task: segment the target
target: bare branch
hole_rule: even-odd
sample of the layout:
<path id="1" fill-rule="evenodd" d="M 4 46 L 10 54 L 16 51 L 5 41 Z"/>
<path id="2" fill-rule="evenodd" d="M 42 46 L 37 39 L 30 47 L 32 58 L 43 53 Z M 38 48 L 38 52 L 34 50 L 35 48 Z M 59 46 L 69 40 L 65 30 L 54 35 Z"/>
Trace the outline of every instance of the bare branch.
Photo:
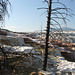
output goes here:
<path id="1" fill-rule="evenodd" d="M 70 8 L 58 8 L 57 6 L 57 8 L 50 10 L 52 11 L 61 10 L 65 10 L 69 12 L 69 10 L 72 11 Z"/>
<path id="2" fill-rule="evenodd" d="M 51 14 L 56 16 L 57 18 L 58 16 L 58 15 L 54 13 L 51 13 Z"/>
<path id="3" fill-rule="evenodd" d="M 58 11 L 55 12 L 59 13 L 62 17 L 64 17 L 63 14 Z M 64 23 L 67 25 L 66 21 L 63 19 Z"/>
<path id="4" fill-rule="evenodd" d="M 41 15 L 45 14 L 47 11 L 46 11 L 41 14 Z"/>
<path id="5" fill-rule="evenodd" d="M 53 26 L 59 30 L 59 27 L 58 29 L 56 25 L 59 25 L 57 24 L 51 24 L 51 26 Z"/>
<path id="6" fill-rule="evenodd" d="M 62 5 L 63 6 L 65 7 L 63 8 L 67 8 L 66 5 L 62 4 L 64 3 L 58 2 L 51 2 L 53 3 L 57 3 Z"/>
<path id="7" fill-rule="evenodd" d="M 41 8 L 36 8 L 39 9 L 49 9 L 44 7 L 43 7 Z"/>
<path id="8" fill-rule="evenodd" d="M 52 17 L 50 18 L 55 18 L 65 20 L 71 21 L 65 17 Z"/>
<path id="9" fill-rule="evenodd" d="M 53 19 L 50 20 L 52 20 L 58 24 L 62 32 L 62 29 L 60 23 Z"/>
<path id="10" fill-rule="evenodd" d="M 51 27 L 52 30 L 58 31 L 58 29 L 54 28 Z"/>
<path id="11" fill-rule="evenodd" d="M 73 14 L 69 14 L 64 12 L 61 12 L 62 15 L 64 15 L 72 17 Z M 59 14 L 61 13 L 53 12 L 51 13 L 54 14 Z"/>
<path id="12" fill-rule="evenodd" d="M 47 3 L 48 5 L 48 1 L 47 0 L 43 0 Z"/>

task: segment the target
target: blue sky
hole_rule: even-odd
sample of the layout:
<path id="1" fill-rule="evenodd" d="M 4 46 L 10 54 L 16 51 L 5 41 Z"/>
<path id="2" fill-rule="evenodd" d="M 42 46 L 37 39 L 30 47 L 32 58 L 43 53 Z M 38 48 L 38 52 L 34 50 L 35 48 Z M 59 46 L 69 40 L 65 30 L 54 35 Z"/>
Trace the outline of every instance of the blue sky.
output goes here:
<path id="1" fill-rule="evenodd" d="M 5 27 L 6 28 L 13 31 L 24 32 L 30 32 L 38 30 L 42 29 L 41 28 L 41 24 L 42 24 L 42 28 L 45 29 L 46 27 L 46 22 L 47 20 L 45 15 L 47 14 L 41 16 L 41 14 L 46 10 L 37 10 L 37 8 L 44 7 L 48 6 L 47 5 L 47 4 L 41 2 L 44 0 L 10 0 L 10 1 L 12 5 L 11 10 L 12 8 L 12 12 L 9 11 L 10 15 L 9 20 L 6 16 Z M 70 1 L 72 0 L 61 0 L 62 2 L 66 4 L 66 6 L 71 8 L 73 11 L 74 14 L 75 12 L 75 0 Z M 75 28 L 75 24 L 74 20 L 75 22 L 75 17 L 71 18 L 70 17 L 70 21 L 72 21 L 67 23 L 68 27 Z"/>

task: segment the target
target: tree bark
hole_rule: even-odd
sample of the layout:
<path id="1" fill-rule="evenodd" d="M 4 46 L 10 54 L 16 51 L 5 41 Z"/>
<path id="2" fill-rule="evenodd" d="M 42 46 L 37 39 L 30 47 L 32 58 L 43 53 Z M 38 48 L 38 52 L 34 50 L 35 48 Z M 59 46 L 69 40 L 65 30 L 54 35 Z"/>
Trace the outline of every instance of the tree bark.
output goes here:
<path id="1" fill-rule="evenodd" d="M 47 24 L 46 36 L 46 40 L 45 44 L 46 44 L 44 57 L 43 66 L 43 70 L 46 71 L 47 64 L 48 52 L 48 44 L 49 38 L 50 26 L 51 14 L 51 8 L 52 0 L 49 0 L 49 6 L 48 11 Z"/>

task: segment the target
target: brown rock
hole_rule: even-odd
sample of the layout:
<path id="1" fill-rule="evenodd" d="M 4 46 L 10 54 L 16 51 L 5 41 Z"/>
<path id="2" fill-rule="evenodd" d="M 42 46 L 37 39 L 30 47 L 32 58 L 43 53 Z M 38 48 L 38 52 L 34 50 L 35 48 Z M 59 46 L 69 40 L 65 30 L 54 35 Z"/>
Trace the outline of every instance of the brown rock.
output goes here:
<path id="1" fill-rule="evenodd" d="M 0 31 L 0 35 L 7 35 L 7 32 L 3 31 Z"/>
<path id="2" fill-rule="evenodd" d="M 61 53 L 62 56 L 65 57 L 66 60 L 73 62 L 75 62 L 75 54 L 73 52 L 67 51 L 62 50 Z"/>

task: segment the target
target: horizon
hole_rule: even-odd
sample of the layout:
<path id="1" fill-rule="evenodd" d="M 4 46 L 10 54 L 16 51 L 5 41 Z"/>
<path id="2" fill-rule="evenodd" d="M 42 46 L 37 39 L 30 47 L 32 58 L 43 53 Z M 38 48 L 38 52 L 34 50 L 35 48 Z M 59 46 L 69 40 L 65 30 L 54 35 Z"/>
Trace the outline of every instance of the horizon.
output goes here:
<path id="1" fill-rule="evenodd" d="M 34 33 L 32 32 L 37 33 L 41 32 L 41 30 L 37 31 L 23 31 L 25 32 L 19 31 L 14 31 L 7 29 L 3 28 L 2 30 L 7 30 L 8 31 L 18 33 L 16 32 L 21 33 Z M 73 28 L 66 27 L 62 27 L 63 33 L 64 31 L 68 32 L 66 31 L 71 32 L 75 32 L 75 29 Z M 60 32 L 58 31 L 62 32 L 59 30 L 55 32 Z M 42 30 L 42 32 L 46 32 L 44 31 Z M 63 29 L 67 28 L 66 29 L 66 30 Z M 71 30 L 68 30 L 69 29 Z"/>

